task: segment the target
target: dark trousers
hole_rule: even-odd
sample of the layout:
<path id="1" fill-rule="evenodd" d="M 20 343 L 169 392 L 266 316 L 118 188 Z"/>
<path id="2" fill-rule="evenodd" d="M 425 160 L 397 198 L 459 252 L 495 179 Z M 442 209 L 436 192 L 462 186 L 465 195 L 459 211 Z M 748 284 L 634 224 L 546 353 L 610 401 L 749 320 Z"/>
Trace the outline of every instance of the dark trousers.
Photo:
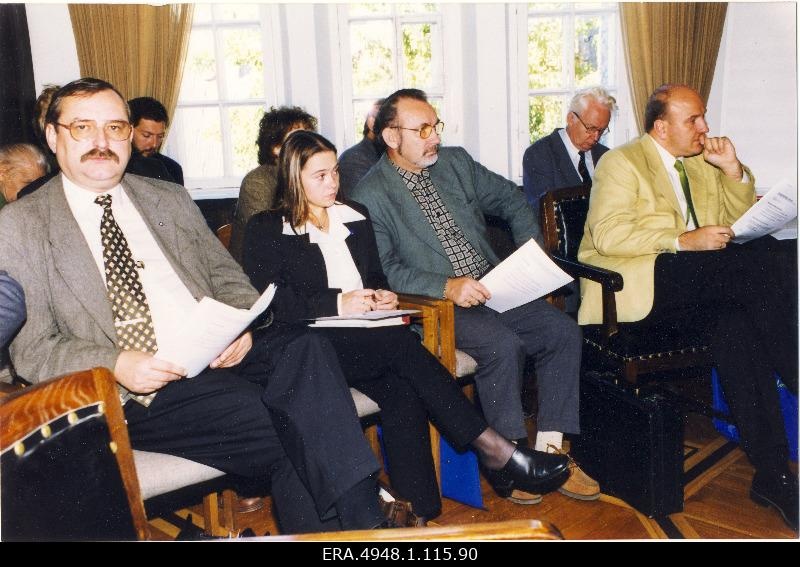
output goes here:
<path id="1" fill-rule="evenodd" d="M 555 431 L 567 433 L 579 433 L 578 401 L 582 337 L 580 329 L 575 321 L 541 298 L 501 314 L 484 306 L 468 308 L 455 307 L 455 324 L 456 346 L 474 358 L 478 365 L 475 380 L 484 414 L 490 426 L 509 439 L 527 438 L 521 399 L 522 378 L 526 355 L 534 357 L 538 391 L 537 429 L 541 431 Z"/>
<path id="2" fill-rule="evenodd" d="M 333 504 L 348 490 L 378 470 L 377 462 L 364 438 L 351 396 L 336 362 L 336 355 L 328 342 L 304 328 L 274 324 L 254 340 L 253 348 L 238 366 L 230 369 L 206 370 L 196 377 L 173 382 L 161 389 L 148 409 L 132 401 L 124 407 L 133 448 L 173 454 L 235 474 L 254 477 L 272 475 L 272 494 L 283 530 L 290 533 L 336 529 L 336 522 L 322 522 L 334 516 Z"/>
<path id="3" fill-rule="evenodd" d="M 350 328 L 316 329 L 319 333 L 327 337 L 336 350 L 342 370 L 349 383 L 377 402 L 381 409 L 381 422 L 391 481 L 400 496 L 411 501 L 416 513 L 428 517 L 439 515 L 441 504 L 432 456 L 428 422 L 429 417 L 443 435 L 457 447 L 465 447 L 487 428 L 487 424 L 441 364 L 422 346 L 417 335 L 404 326 L 366 329 Z"/>
<path id="4" fill-rule="evenodd" d="M 797 392 L 797 332 L 796 241 L 779 241 L 766 237 L 743 245 L 731 244 L 725 250 L 658 255 L 655 266 L 655 294 L 653 309 L 642 322 L 642 326 L 685 328 L 688 324 L 710 331 L 712 352 L 726 398 L 740 433 L 743 448 L 757 470 L 785 469 L 788 451 L 773 371 L 777 372 L 792 391 Z"/>

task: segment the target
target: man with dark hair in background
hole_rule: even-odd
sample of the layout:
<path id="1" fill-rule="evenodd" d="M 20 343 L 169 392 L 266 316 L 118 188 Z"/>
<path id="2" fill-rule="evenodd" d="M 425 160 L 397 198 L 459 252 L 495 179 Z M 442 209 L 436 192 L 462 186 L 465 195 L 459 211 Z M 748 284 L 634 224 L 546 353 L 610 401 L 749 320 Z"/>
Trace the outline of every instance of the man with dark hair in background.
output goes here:
<path id="1" fill-rule="evenodd" d="M 169 123 L 169 119 L 166 109 L 161 102 L 151 97 L 138 97 L 128 101 L 133 129 L 133 136 L 132 140 L 134 153 L 128 167 L 128 172 L 170 181 L 184 185 L 184 180 L 182 168 L 176 161 L 160 153 L 160 149 L 164 140 Z M 160 162 L 166 172 L 167 176 L 162 173 L 155 175 L 151 174 L 154 168 L 150 166 L 150 171 L 138 169 L 139 162 L 142 157 Z"/>

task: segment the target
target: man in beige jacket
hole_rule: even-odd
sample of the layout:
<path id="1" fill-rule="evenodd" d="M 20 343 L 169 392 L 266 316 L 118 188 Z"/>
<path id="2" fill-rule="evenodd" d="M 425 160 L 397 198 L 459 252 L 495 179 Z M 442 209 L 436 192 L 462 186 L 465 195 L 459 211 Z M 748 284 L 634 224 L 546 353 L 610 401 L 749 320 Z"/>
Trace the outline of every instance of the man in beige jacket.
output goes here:
<path id="1" fill-rule="evenodd" d="M 776 371 L 791 389 L 797 393 L 797 368 L 796 277 L 792 267 L 796 253 L 795 244 L 785 245 L 767 236 L 744 245 L 734 244 L 731 226 L 755 201 L 754 176 L 741 164 L 731 141 L 724 137 L 709 137 L 703 101 L 695 90 L 683 85 L 663 85 L 650 96 L 645 113 L 645 136 L 605 154 L 596 171 L 585 229 L 578 256 L 581 261 L 622 273 L 625 285 L 617 295 L 619 321 L 635 322 L 655 336 L 662 329 L 707 330 L 725 393 L 740 432 L 743 447 L 756 469 L 750 496 L 761 504 L 774 506 L 790 526 L 797 530 L 797 478 L 787 467 L 788 452 L 773 375 Z M 600 289 L 596 283 L 583 281 L 579 320 L 580 324 L 600 323 L 602 316 Z"/>

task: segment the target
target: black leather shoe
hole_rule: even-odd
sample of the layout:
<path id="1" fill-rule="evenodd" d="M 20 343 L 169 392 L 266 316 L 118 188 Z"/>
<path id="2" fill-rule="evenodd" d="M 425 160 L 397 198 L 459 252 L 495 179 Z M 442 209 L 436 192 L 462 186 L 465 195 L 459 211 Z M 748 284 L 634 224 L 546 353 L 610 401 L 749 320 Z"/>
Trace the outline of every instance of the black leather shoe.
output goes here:
<path id="1" fill-rule="evenodd" d="M 540 494 L 552 491 L 561 486 L 569 478 L 569 459 L 566 455 L 552 454 L 533 450 L 526 447 L 517 447 L 508 462 L 503 469 L 497 470 L 483 469 L 484 475 L 498 495 L 505 498 L 509 497 L 515 488 L 530 493 Z"/>
<path id="2" fill-rule="evenodd" d="M 787 525 L 794 531 L 798 531 L 798 478 L 787 471 L 780 473 L 757 471 L 753 479 L 750 492 L 750 496 L 753 501 L 762 506 L 772 506 L 778 511 Z"/>

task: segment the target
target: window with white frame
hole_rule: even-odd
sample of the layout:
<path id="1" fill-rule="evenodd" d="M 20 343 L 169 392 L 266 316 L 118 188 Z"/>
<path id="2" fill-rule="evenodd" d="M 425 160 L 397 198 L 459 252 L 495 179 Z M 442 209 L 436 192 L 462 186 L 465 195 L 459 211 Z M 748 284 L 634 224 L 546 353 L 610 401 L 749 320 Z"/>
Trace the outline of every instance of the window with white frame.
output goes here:
<path id="1" fill-rule="evenodd" d="M 261 6 L 254 4 L 196 4 L 188 50 L 179 97 L 166 152 L 182 164 L 187 187 L 237 187 L 243 175 L 258 165 L 255 141 L 266 98 L 265 94 L 268 77 L 265 69 Z"/>
<path id="2" fill-rule="evenodd" d="M 568 102 L 577 89 L 597 85 L 602 86 L 615 96 L 620 87 L 617 70 L 619 32 L 618 3 L 529 3 L 525 14 L 527 35 L 522 37 L 527 54 L 526 79 L 529 144 L 564 124 Z M 601 140 L 607 145 L 613 145 L 615 126 L 612 116 L 611 131 Z"/>
<path id="3" fill-rule="evenodd" d="M 432 105 L 441 113 L 444 97 L 442 31 L 442 18 L 439 5 L 435 3 L 359 3 L 339 6 L 339 27 L 344 98 L 346 123 L 352 125 L 345 130 L 345 142 L 349 145 L 359 140 L 362 134 L 364 117 L 376 99 L 382 98 L 401 88 L 419 88 L 426 92 Z"/>

